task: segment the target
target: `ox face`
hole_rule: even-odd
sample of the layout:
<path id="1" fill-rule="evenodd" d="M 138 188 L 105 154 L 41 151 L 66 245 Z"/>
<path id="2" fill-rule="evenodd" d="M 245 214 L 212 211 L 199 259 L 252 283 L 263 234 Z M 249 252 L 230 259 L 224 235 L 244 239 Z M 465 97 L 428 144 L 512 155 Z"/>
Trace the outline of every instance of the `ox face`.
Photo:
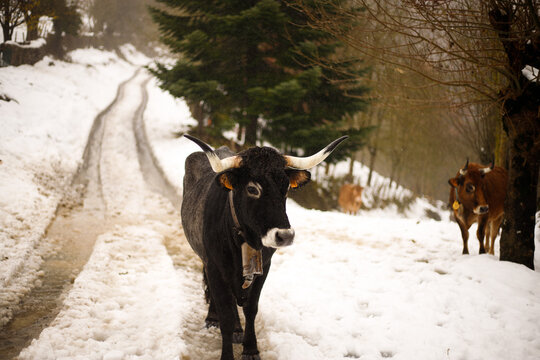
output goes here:
<path id="1" fill-rule="evenodd" d="M 360 209 L 362 202 L 362 201 L 361 197 L 363 188 L 361 186 L 357 185 L 353 187 L 354 212 L 356 212 Z"/>
<path id="2" fill-rule="evenodd" d="M 477 215 L 482 215 L 488 213 L 489 209 L 484 192 L 484 178 L 486 173 L 488 173 L 490 168 L 479 168 L 468 166 L 468 162 L 464 169 L 461 169 L 456 176 L 456 177 L 449 180 L 449 184 L 455 189 L 456 197 L 456 201 L 460 204 L 462 204 L 464 208 L 472 210 Z"/>
<path id="3" fill-rule="evenodd" d="M 242 160 L 239 167 L 222 172 L 216 176 L 216 180 L 225 191 L 232 191 L 233 201 L 238 220 L 242 228 L 247 234 L 246 240 L 251 247 L 259 250 L 263 246 L 277 248 L 291 245 L 294 239 L 295 232 L 291 227 L 286 212 L 286 200 L 289 189 L 299 187 L 310 181 L 310 173 L 305 170 L 286 169 L 285 159 L 274 149 L 265 147 L 261 148 L 256 147 L 239 154 Z"/>

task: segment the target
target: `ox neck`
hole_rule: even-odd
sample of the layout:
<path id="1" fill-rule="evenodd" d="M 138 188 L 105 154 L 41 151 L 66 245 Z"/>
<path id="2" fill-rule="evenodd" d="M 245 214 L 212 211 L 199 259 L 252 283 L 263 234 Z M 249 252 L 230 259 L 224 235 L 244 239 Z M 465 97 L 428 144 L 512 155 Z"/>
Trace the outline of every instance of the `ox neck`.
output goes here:
<path id="1" fill-rule="evenodd" d="M 244 282 L 242 286 L 243 289 L 247 289 L 252 283 L 256 275 L 260 275 L 263 274 L 262 261 L 262 250 L 258 251 L 254 249 L 247 243 L 235 210 L 233 200 L 233 191 L 229 190 L 229 202 L 231 214 L 234 224 L 234 236 L 242 243 L 241 247 L 242 263 Z"/>

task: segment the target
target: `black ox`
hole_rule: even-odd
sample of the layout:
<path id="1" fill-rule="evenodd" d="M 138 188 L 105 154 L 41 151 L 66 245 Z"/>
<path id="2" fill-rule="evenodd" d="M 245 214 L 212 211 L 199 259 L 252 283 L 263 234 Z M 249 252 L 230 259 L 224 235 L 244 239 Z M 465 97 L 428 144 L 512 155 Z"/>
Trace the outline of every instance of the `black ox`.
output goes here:
<path id="1" fill-rule="evenodd" d="M 347 136 L 337 139 L 315 155 L 303 158 L 284 155 L 269 147 L 254 147 L 236 154 L 224 146 L 214 151 L 200 140 L 185 134 L 205 151 L 193 153 L 186 160 L 181 213 L 183 229 L 190 245 L 203 262 L 204 279 L 207 287 L 206 295 L 209 306 L 206 322 L 207 326 L 220 326 L 222 338 L 222 348 L 221 359 L 233 359 L 233 343 L 243 343 L 242 360 L 260 360 L 254 325 L 260 294 L 271 264 L 271 258 L 277 248 L 291 245 L 295 234 L 290 225 L 286 212 L 286 198 L 289 189 L 302 186 L 310 180 L 311 175 L 307 170 L 322 162 Z M 245 333 L 242 329 L 236 304 L 243 308 L 245 319 Z"/>

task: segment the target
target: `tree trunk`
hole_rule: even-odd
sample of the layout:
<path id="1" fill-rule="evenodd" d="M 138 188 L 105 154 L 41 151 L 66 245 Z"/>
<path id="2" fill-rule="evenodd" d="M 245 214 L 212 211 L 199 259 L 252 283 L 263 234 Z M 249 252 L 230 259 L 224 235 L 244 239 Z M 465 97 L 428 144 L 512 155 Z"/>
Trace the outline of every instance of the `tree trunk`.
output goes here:
<path id="1" fill-rule="evenodd" d="M 204 126 L 204 116 L 205 118 L 204 110 L 200 103 L 198 102 L 194 102 L 190 101 L 187 103 L 189 109 L 192 116 L 197 122 L 198 123 L 194 135 L 201 138 L 204 138 L 205 131 Z"/>
<path id="2" fill-rule="evenodd" d="M 257 128 L 258 116 L 250 115 L 248 118 L 248 122 L 246 126 L 245 135 L 245 144 L 249 146 L 252 146 L 256 144 L 257 136 Z"/>
<path id="3" fill-rule="evenodd" d="M 509 179 L 507 195 L 505 205 L 505 219 L 503 223 L 500 245 L 500 259 L 520 263 L 534 270 L 534 252 L 535 248 L 534 237 L 538 179 L 540 164 L 540 85 L 529 85 L 529 89 L 516 100 L 506 100 L 504 108 L 506 113 L 503 118 L 505 129 L 509 136 L 510 149 L 509 162 Z"/>
<path id="4" fill-rule="evenodd" d="M 27 32 L 26 41 L 30 41 L 38 39 L 38 29 L 37 24 L 34 24 L 34 26 L 28 28 Z"/>
<path id="5" fill-rule="evenodd" d="M 2 28 L 3 34 L 4 42 L 13 40 L 12 39 L 12 29 L 10 29 L 10 26 L 8 21 L 6 21 L 6 22 L 2 24 Z"/>
<path id="6" fill-rule="evenodd" d="M 377 152 L 377 148 L 375 147 L 369 149 L 370 158 L 369 169 L 369 173 L 367 182 L 366 186 L 371 186 L 372 176 L 374 170 L 374 166 L 376 158 Z"/>
<path id="7" fill-rule="evenodd" d="M 240 124 L 238 126 L 237 137 L 237 141 L 240 142 L 242 141 L 243 134 L 244 128 L 244 126 Z"/>

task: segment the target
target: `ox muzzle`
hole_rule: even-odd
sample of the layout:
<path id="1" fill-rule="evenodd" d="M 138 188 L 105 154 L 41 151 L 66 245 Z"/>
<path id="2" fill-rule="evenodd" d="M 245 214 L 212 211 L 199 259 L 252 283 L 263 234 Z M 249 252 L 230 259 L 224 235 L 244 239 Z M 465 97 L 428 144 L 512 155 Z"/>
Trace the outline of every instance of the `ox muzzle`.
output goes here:
<path id="1" fill-rule="evenodd" d="M 262 244 L 267 247 L 277 248 L 284 247 L 288 246 L 292 244 L 295 236 L 295 232 L 292 228 L 287 229 L 271 228 L 262 238 Z"/>
<path id="2" fill-rule="evenodd" d="M 474 209 L 474 213 L 478 215 L 482 215 L 488 213 L 489 211 L 489 206 L 487 205 L 479 205 Z"/>

